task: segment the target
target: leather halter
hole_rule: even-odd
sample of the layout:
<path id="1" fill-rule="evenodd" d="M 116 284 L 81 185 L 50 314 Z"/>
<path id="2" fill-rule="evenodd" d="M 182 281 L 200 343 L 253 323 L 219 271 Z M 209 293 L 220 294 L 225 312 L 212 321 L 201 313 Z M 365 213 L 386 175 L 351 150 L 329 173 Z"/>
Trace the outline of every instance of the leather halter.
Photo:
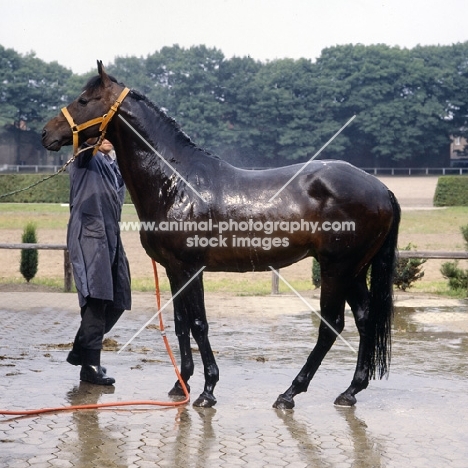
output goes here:
<path id="1" fill-rule="evenodd" d="M 104 139 L 107 127 L 114 115 L 125 98 L 130 91 L 130 88 L 125 87 L 107 113 L 100 117 L 95 118 L 78 125 L 74 121 L 67 108 L 65 107 L 61 109 L 61 111 L 69 124 L 73 135 L 73 153 L 75 157 L 78 153 L 79 132 L 92 126 L 100 124 L 99 130 L 101 134 L 98 141 L 94 146 L 93 156 L 96 152 Z"/>

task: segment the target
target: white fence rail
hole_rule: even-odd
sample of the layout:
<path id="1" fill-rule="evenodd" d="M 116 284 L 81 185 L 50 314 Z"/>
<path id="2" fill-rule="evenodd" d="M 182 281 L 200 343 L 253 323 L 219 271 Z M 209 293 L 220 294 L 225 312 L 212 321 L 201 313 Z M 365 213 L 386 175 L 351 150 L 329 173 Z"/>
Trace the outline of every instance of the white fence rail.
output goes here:
<path id="1" fill-rule="evenodd" d="M 0 243 L 0 249 L 9 249 L 30 250 L 28 249 L 37 250 L 63 250 L 64 254 L 64 262 L 63 266 L 64 272 L 64 290 L 67 292 L 71 291 L 72 287 L 72 269 L 69 257 L 69 252 L 66 245 L 62 244 L 52 244 L 30 243 L 10 243 L 12 244 Z"/>
<path id="2" fill-rule="evenodd" d="M 468 175 L 468 167 L 459 168 L 457 167 L 449 167 L 447 168 L 361 168 L 365 171 L 371 174 L 378 176 L 427 176 L 450 175 Z"/>
<path id="3" fill-rule="evenodd" d="M 64 291 L 70 291 L 72 287 L 72 272 L 67 245 L 42 244 L 16 243 L 8 244 L 0 243 L 0 249 L 32 249 L 55 250 L 64 250 Z M 401 258 L 412 258 L 435 259 L 468 259 L 468 251 L 416 251 L 400 250 L 398 253 Z M 272 294 L 279 294 L 279 283 L 278 276 L 272 271 Z"/>
<path id="4" fill-rule="evenodd" d="M 400 258 L 410 258 L 433 259 L 450 259 L 455 260 L 464 259 L 468 259 L 468 251 L 419 251 L 399 250 L 398 254 Z M 279 294 L 279 280 L 276 274 L 272 273 L 272 294 Z"/>
<path id="5" fill-rule="evenodd" d="M 468 167 L 453 167 L 431 168 L 377 168 L 361 168 L 365 171 L 371 174 L 379 176 L 389 175 L 394 176 L 408 176 L 421 175 L 426 176 L 449 175 L 468 175 Z M 61 165 L 11 165 L 5 164 L 0 166 L 0 174 L 13 173 L 54 173 L 62 167 Z M 258 170 L 262 168 L 254 168 Z"/>
<path id="6" fill-rule="evenodd" d="M 0 166 L 0 174 L 25 173 L 23 174 L 30 173 L 35 173 L 52 174 L 58 171 L 63 165 L 11 165 L 5 164 Z"/>

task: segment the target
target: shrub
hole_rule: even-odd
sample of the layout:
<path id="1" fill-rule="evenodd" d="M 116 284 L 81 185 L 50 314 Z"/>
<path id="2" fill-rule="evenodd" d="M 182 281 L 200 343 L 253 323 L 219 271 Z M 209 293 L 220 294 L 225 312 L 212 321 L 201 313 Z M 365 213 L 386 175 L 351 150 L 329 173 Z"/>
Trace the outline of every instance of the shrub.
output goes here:
<path id="1" fill-rule="evenodd" d="M 447 262 L 442 265 L 440 270 L 442 274 L 448 281 L 449 288 L 453 290 L 468 290 L 468 270 L 464 270 L 458 267 L 458 262 L 456 261 L 454 262 Z"/>
<path id="2" fill-rule="evenodd" d="M 465 290 L 468 297 L 468 270 L 464 270 L 458 267 L 458 262 L 456 261 L 454 262 L 447 262 L 442 265 L 440 270 L 443 276 L 448 279 L 448 284 L 450 289 L 458 291 L 459 290 Z M 460 228 L 463 237 L 465 241 L 465 247 L 468 251 L 468 225 L 467 225 Z"/>
<path id="3" fill-rule="evenodd" d="M 21 249 L 20 271 L 21 273 L 28 283 L 36 275 L 38 268 L 38 249 Z M 37 243 L 36 228 L 35 223 L 29 222 L 26 226 L 23 232 L 22 239 L 22 243 Z"/>
<path id="4" fill-rule="evenodd" d="M 404 291 L 410 288 L 414 282 L 415 282 L 425 276 L 422 270 L 422 265 L 428 260 L 417 258 L 398 258 L 396 266 L 393 284 L 399 289 Z M 410 251 L 414 246 L 410 242 L 406 247 L 401 250 Z"/>
<path id="5" fill-rule="evenodd" d="M 398 288 L 404 291 L 412 286 L 414 282 L 420 279 L 424 276 L 424 272 L 422 270 L 422 266 L 426 261 L 425 259 L 409 258 L 399 258 L 396 266 L 393 284 Z M 320 274 L 320 263 L 315 259 L 313 259 L 312 268 L 312 282 L 315 287 L 320 287 L 321 283 Z M 402 250 L 411 250 L 414 246 L 410 243 Z M 369 272 L 368 277 L 369 279 Z"/>
<path id="6" fill-rule="evenodd" d="M 433 202 L 435 206 L 468 206 L 468 177 L 464 176 L 444 176 L 439 178 L 436 189 Z"/>
<path id="7" fill-rule="evenodd" d="M 318 261 L 314 258 L 313 257 L 312 270 L 312 282 L 315 287 L 318 288 L 321 286 L 321 278 L 320 265 Z"/>

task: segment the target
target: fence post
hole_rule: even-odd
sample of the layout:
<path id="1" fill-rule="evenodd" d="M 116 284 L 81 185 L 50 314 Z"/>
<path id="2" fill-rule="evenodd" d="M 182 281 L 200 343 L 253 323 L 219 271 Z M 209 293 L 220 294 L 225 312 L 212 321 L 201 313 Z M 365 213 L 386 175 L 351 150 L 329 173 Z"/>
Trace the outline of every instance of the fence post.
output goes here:
<path id="1" fill-rule="evenodd" d="M 271 294 L 274 295 L 279 294 L 279 278 L 277 274 L 274 274 L 276 273 L 272 271 L 272 290 Z M 279 272 L 279 270 L 274 270 L 277 272 Z"/>

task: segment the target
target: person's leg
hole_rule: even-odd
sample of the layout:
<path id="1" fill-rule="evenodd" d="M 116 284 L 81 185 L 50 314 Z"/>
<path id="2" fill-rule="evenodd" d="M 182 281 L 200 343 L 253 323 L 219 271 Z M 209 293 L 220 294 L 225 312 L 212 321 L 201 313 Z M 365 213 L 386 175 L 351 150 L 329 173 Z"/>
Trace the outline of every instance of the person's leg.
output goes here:
<path id="1" fill-rule="evenodd" d="M 114 326 L 120 318 L 124 311 L 124 309 L 119 309 L 114 307 L 112 303 L 110 303 L 106 308 L 106 315 L 105 328 L 104 333 L 107 334 Z"/>
<path id="2" fill-rule="evenodd" d="M 80 327 L 77 332 L 74 340 L 72 349 L 68 354 L 66 361 L 71 364 L 76 366 L 82 364 L 82 351 L 80 343 L 80 339 L 81 327 Z"/>
<path id="3" fill-rule="evenodd" d="M 103 385 L 111 385 L 116 381 L 112 377 L 108 377 L 105 372 L 100 363 L 101 352 L 106 320 L 106 305 L 105 301 L 97 299 L 89 298 L 86 305 L 82 311 L 82 320 L 79 335 L 79 343 L 81 347 L 82 367 L 80 374 L 80 379 L 94 384 Z"/>
<path id="4" fill-rule="evenodd" d="M 82 348 L 80 343 L 81 325 L 76 334 L 73 344 L 72 350 L 68 354 L 66 361 L 70 364 L 76 366 L 81 366 L 83 362 L 82 361 Z M 104 373 L 108 372 L 105 367 L 101 366 Z"/>

